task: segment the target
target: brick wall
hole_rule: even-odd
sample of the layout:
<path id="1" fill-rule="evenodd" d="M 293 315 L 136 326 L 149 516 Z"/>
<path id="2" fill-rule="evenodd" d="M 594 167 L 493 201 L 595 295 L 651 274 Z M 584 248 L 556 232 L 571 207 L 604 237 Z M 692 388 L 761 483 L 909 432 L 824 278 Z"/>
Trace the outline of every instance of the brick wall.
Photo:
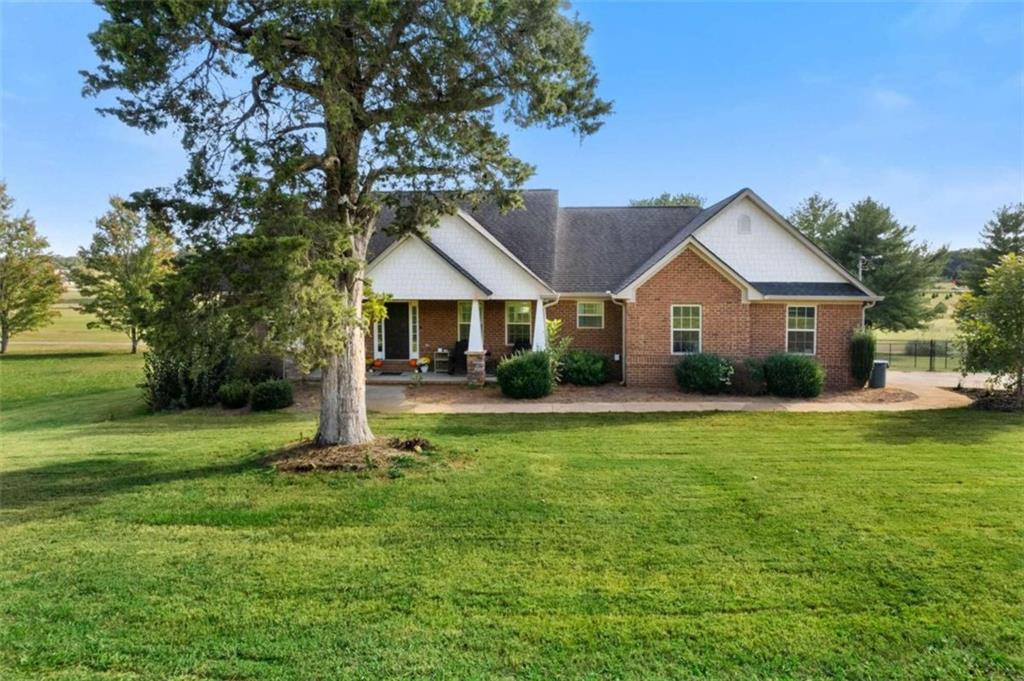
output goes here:
<path id="1" fill-rule="evenodd" d="M 786 303 L 743 303 L 741 289 L 693 251 L 686 250 L 638 289 L 636 302 L 628 304 L 627 315 L 626 365 L 627 383 L 634 386 L 675 387 L 673 368 L 680 356 L 671 354 L 671 306 L 678 304 L 700 304 L 702 313 L 702 350 L 730 358 L 763 357 L 786 350 Z M 828 390 L 853 387 L 849 369 L 849 338 L 861 325 L 861 304 L 835 304 L 817 305 L 817 359 L 826 369 Z"/>
<path id="2" fill-rule="evenodd" d="M 603 301 L 604 307 L 604 329 L 582 328 L 577 326 L 577 299 L 560 299 L 559 302 L 547 308 L 547 319 L 561 319 L 563 334 L 573 338 L 572 347 L 586 349 L 606 355 L 609 359 L 610 379 L 617 380 L 621 379 L 622 327 L 622 307 L 607 300 Z M 615 361 L 614 356 L 619 355 L 619 361 Z"/>

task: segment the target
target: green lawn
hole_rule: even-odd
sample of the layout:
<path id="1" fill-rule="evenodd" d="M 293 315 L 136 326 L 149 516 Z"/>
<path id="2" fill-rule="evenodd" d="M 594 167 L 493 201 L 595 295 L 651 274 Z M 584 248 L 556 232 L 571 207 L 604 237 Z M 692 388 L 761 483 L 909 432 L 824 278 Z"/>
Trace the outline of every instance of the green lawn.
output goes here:
<path id="1" fill-rule="evenodd" d="M 215 410 L 145 415 L 137 388 L 141 360 L 127 355 L 50 355 L 0 358 L 3 440 L 0 461 L 0 671 L 3 679 L 596 678 L 1023 678 L 1024 659 L 1024 417 L 967 411 L 872 414 L 727 414 L 587 416 L 378 416 L 372 421 L 377 433 L 426 435 L 440 451 L 399 476 L 332 473 L 285 477 L 260 466 L 263 453 L 314 432 L 314 415 L 295 412 L 238 415 Z"/>

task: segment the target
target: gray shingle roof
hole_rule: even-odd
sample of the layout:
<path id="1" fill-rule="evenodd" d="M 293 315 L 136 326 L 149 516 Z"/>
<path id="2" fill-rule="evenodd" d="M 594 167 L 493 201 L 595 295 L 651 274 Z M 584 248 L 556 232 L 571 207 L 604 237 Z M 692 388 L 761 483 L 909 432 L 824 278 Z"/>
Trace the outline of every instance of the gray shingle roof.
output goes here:
<path id="1" fill-rule="evenodd" d="M 782 296 L 856 296 L 863 297 L 864 293 L 851 283 L 815 282 L 750 282 L 763 295 Z"/>
<path id="2" fill-rule="evenodd" d="M 706 208 L 683 206 L 648 207 L 560 207 L 557 190 L 523 190 L 524 208 L 503 214 L 490 204 L 464 209 L 554 291 L 580 293 L 601 293 L 621 290 L 685 240 L 747 189 L 743 189 Z M 868 296 L 851 283 L 825 283 L 764 282 L 752 284 L 765 295 L 822 296 Z M 390 211 L 385 211 L 378 220 L 378 229 L 370 243 L 370 259 L 382 252 L 396 238 L 380 231 L 393 219 Z M 456 269 L 480 286 L 473 276 L 457 265 Z M 451 262 L 446 253 L 441 256 Z"/>

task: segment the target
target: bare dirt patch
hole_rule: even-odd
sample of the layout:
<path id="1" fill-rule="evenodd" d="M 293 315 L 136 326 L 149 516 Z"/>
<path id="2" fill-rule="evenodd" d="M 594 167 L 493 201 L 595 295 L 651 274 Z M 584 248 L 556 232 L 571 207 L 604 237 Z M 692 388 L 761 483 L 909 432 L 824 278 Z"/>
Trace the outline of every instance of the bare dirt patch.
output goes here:
<path id="1" fill-rule="evenodd" d="M 379 438 L 372 443 L 361 445 L 318 446 L 311 441 L 305 441 L 291 446 L 268 457 L 266 463 L 279 472 L 300 473 L 337 470 L 355 472 L 375 470 L 388 470 L 414 463 L 425 461 L 424 452 L 434 449 L 430 442 L 422 438 L 401 439 L 397 438 Z"/>

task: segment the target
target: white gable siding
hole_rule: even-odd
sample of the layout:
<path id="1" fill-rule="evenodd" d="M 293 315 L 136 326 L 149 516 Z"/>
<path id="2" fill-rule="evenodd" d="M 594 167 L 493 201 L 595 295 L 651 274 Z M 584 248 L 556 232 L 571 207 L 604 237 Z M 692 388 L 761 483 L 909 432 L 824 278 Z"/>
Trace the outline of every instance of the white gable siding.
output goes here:
<path id="1" fill-rule="evenodd" d="M 405 300 L 435 299 L 440 300 L 465 300 L 486 296 L 477 287 L 458 272 L 431 248 L 417 238 L 409 238 L 396 246 L 382 259 L 375 260 L 368 268 L 368 274 L 375 292 L 390 294 L 394 299 Z"/>
<path id="2" fill-rule="evenodd" d="M 697 231 L 693 236 L 749 282 L 845 282 L 845 278 L 747 197 L 725 209 Z M 743 216 L 749 217 L 749 231 L 747 226 Z"/>
<path id="3" fill-rule="evenodd" d="M 546 288 L 491 241 L 459 216 L 446 216 L 441 219 L 439 226 L 428 231 L 429 238 L 450 257 L 492 291 L 492 299 L 530 299 L 549 294 Z"/>

